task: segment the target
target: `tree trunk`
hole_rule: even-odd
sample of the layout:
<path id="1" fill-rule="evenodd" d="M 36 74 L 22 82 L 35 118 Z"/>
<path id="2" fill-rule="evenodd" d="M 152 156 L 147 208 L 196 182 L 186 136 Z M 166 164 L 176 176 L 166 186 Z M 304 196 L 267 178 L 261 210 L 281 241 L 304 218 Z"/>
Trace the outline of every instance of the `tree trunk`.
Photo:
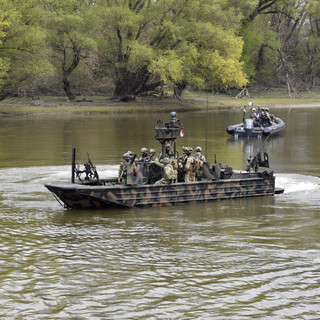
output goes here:
<path id="1" fill-rule="evenodd" d="M 183 91 L 186 87 L 186 83 L 184 82 L 180 83 L 178 83 L 174 88 L 174 93 L 175 97 L 176 97 L 180 100 L 182 100 L 182 95 Z"/>
<path id="2" fill-rule="evenodd" d="M 117 69 L 116 72 L 117 76 L 115 80 L 115 87 L 112 99 L 116 100 L 127 101 L 134 100 L 138 96 L 149 91 L 153 91 L 162 84 L 160 81 L 153 81 L 150 74 L 146 68 L 137 72 L 132 72 L 125 69 Z"/>
<path id="3" fill-rule="evenodd" d="M 65 92 L 67 96 L 70 101 L 74 101 L 76 100 L 76 96 L 72 93 L 69 80 L 68 80 L 67 76 L 64 76 L 63 79 L 63 89 Z"/>
<path id="4" fill-rule="evenodd" d="M 1 101 L 5 99 L 11 95 L 12 94 L 7 91 L 1 90 L 0 93 L 0 101 Z"/>

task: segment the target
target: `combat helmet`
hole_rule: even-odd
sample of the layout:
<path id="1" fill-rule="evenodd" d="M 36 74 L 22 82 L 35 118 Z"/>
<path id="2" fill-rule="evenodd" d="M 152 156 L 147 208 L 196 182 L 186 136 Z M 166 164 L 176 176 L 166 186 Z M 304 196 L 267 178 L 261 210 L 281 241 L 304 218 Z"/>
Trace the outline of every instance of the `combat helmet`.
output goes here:
<path id="1" fill-rule="evenodd" d="M 202 150 L 200 146 L 197 146 L 195 150 L 197 152 L 201 152 Z"/>
<path id="2" fill-rule="evenodd" d="M 128 152 L 123 154 L 123 159 L 125 159 L 129 158 L 129 156 Z"/>
<path id="3" fill-rule="evenodd" d="M 163 160 L 164 165 L 165 164 L 169 164 L 170 162 L 169 158 L 167 157 L 166 156 Z"/>

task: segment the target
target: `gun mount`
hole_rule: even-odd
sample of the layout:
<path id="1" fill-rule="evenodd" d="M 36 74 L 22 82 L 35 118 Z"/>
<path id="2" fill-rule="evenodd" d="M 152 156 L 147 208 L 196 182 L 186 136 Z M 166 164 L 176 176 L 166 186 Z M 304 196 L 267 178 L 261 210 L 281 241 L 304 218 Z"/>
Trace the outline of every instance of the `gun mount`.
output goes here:
<path id="1" fill-rule="evenodd" d="M 176 145 L 175 141 L 180 135 L 182 128 L 183 130 L 183 125 L 181 124 L 179 119 L 177 119 L 177 115 L 174 111 L 170 113 L 170 121 L 166 123 L 163 126 L 163 120 L 158 118 L 157 123 L 158 126 L 154 127 L 156 133 L 155 138 L 157 140 L 162 144 L 162 154 L 165 154 L 165 147 L 166 143 L 170 143 L 170 144 L 174 143 L 174 154 L 176 154 Z"/>
<path id="2" fill-rule="evenodd" d="M 87 154 L 88 158 L 88 162 L 84 164 L 84 169 L 80 171 L 80 161 L 76 167 L 75 162 L 75 158 L 76 150 L 77 149 L 73 148 L 72 155 L 72 171 L 71 182 L 74 183 L 75 181 L 75 174 L 79 180 L 83 183 L 84 183 L 83 179 L 81 178 L 81 174 L 85 172 L 85 176 L 84 180 L 87 181 L 96 180 L 96 184 L 100 184 L 99 175 L 97 171 L 95 166 L 93 164 L 88 153 Z"/>
<path id="3" fill-rule="evenodd" d="M 256 154 L 248 159 L 248 164 L 245 170 L 249 172 L 250 172 L 251 168 L 254 169 L 254 172 L 258 172 L 258 168 L 261 167 L 269 168 L 269 157 L 267 152 L 265 152 L 263 153 L 263 157 L 262 159 L 262 154 L 261 150 L 262 150 L 266 142 L 270 136 L 267 136 L 263 143 Z"/>

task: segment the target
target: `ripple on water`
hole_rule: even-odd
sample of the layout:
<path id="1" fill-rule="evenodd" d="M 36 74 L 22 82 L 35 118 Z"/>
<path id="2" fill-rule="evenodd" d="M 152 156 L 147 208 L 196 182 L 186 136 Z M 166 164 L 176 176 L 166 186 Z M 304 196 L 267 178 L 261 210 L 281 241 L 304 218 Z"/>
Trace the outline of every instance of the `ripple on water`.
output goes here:
<path id="1" fill-rule="evenodd" d="M 263 319 L 316 319 L 319 314 L 320 249 L 319 222 L 317 211 L 319 204 L 317 196 L 319 179 L 305 176 L 287 175 L 277 180 L 288 190 L 282 197 L 244 200 L 183 206 L 168 208 L 121 210 L 114 212 L 64 211 L 44 187 L 43 183 L 69 179 L 69 166 L 58 167 L 42 167 L 0 170 L 1 222 L 0 245 L 1 258 L 0 263 L 0 317 L 7 319 L 19 317 L 25 319 L 62 319 L 66 318 L 89 319 Z M 106 166 L 106 172 L 114 173 L 116 166 Z M 311 202 L 306 200 L 306 195 L 312 193 Z M 300 185 L 295 191 L 293 186 Z"/>

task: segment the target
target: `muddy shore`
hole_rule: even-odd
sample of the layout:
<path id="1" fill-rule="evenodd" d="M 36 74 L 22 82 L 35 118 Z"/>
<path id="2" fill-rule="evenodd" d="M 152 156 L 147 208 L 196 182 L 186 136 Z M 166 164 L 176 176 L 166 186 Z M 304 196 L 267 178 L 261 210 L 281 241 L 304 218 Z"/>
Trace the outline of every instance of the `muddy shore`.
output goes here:
<path id="1" fill-rule="evenodd" d="M 22 99 L 14 99 L 0 102 L 0 116 L 10 116 L 33 115 L 53 114 L 62 113 L 73 114 L 112 113 L 140 113 L 169 112 L 173 110 L 180 112 L 203 110 L 236 109 L 241 109 L 248 104 L 249 100 L 253 102 L 255 106 L 276 108 L 281 107 L 289 108 L 320 107 L 320 98 L 307 99 L 271 98 L 255 98 L 237 99 L 233 97 L 225 96 L 211 96 L 199 95 L 197 96 L 189 97 L 181 101 L 173 98 L 160 99 L 158 98 L 142 98 L 137 101 L 123 102 L 117 102 L 110 99 L 104 98 L 83 99 L 76 102 L 68 102 L 62 97 L 54 99 L 50 98 Z"/>

